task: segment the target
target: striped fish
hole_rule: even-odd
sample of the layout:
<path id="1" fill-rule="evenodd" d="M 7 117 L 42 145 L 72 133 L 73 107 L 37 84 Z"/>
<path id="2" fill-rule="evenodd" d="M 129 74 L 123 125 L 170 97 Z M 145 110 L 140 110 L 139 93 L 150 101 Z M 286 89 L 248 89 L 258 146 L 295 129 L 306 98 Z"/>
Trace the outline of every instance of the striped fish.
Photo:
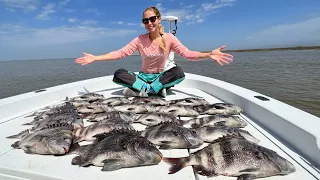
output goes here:
<path id="1" fill-rule="evenodd" d="M 80 167 L 84 167 L 92 165 L 99 167 L 103 167 L 100 171 L 115 171 L 120 169 L 125 168 L 156 165 L 160 163 L 162 158 L 162 153 L 151 143 L 147 139 L 142 137 L 135 133 L 130 131 L 114 131 L 110 133 L 106 133 L 95 135 L 96 139 L 93 143 L 86 145 L 80 147 L 77 142 L 70 151 L 70 154 L 78 154 L 79 156 L 74 157 L 71 162 L 72 165 L 79 165 Z"/>
<path id="2" fill-rule="evenodd" d="M 203 140 L 197 135 L 195 131 L 192 130 L 173 123 L 160 123 L 160 124 L 152 126 L 147 127 L 144 131 L 141 131 L 141 136 L 145 137 L 146 138 L 151 142 L 156 145 L 160 146 L 159 149 L 177 149 L 196 148 L 203 144 Z"/>
<path id="3" fill-rule="evenodd" d="M 115 111 L 109 111 L 111 112 L 95 113 L 89 114 L 91 113 L 86 114 L 82 114 L 82 117 L 86 119 L 90 122 L 96 122 L 100 121 L 104 119 L 107 119 L 120 118 L 128 122 L 133 122 L 134 114 L 135 113 L 127 113 Z"/>
<path id="4" fill-rule="evenodd" d="M 209 102 L 202 98 L 189 97 L 189 98 L 178 99 L 172 100 L 169 101 L 169 104 L 182 105 L 190 105 L 194 106 L 201 105 L 207 105 L 211 104 Z"/>
<path id="5" fill-rule="evenodd" d="M 184 125 L 191 126 L 192 128 L 196 128 L 204 126 L 226 126 L 230 127 L 241 128 L 247 126 L 247 122 L 244 120 L 236 116 L 231 115 L 227 115 L 217 114 L 216 115 L 212 115 L 199 118 L 195 118 L 188 120 L 184 120 Z"/>
<path id="6" fill-rule="evenodd" d="M 79 128 L 74 130 L 73 133 L 73 140 L 76 144 L 76 142 L 87 141 L 93 141 L 97 138 L 93 137 L 98 134 L 107 133 L 112 131 L 121 129 L 122 130 L 134 130 L 133 126 L 131 124 L 120 118 L 115 118 L 113 119 L 105 119 L 90 125 L 83 128 Z"/>
<path id="7" fill-rule="evenodd" d="M 283 157 L 279 156 L 276 152 L 246 140 L 245 138 L 240 135 L 233 135 L 229 136 L 226 136 L 217 140 L 211 144 L 204 148 L 191 154 L 190 156 L 177 158 L 163 158 L 163 161 L 172 165 L 169 170 L 169 174 L 175 173 L 187 166 L 193 166 L 196 173 L 204 176 L 211 177 L 220 175 L 232 177 L 238 177 L 238 180 L 246 180 L 273 176 L 290 174 L 296 171 L 294 165 Z"/>
<path id="8" fill-rule="evenodd" d="M 239 128 L 234 128 L 226 126 L 216 126 L 218 127 L 212 126 L 204 126 L 202 127 L 193 129 L 199 136 L 202 139 L 206 142 L 209 143 L 213 142 L 217 139 L 221 138 L 224 136 L 235 134 L 240 134 L 249 141 L 253 142 L 254 143 L 259 143 L 259 140 L 253 136 L 247 131 Z"/>
<path id="9" fill-rule="evenodd" d="M 170 114 L 162 113 L 148 113 L 144 114 L 138 114 L 134 115 L 134 123 L 139 123 L 143 124 L 147 126 L 151 126 L 159 124 L 164 122 L 168 122 L 177 124 L 182 125 L 183 121 L 179 120 L 174 116 Z"/>

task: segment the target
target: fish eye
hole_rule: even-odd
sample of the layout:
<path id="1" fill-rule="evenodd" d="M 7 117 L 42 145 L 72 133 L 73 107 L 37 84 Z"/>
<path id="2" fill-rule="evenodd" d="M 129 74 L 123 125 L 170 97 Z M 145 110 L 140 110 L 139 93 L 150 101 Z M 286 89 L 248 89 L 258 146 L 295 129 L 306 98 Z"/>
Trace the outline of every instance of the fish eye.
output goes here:
<path id="1" fill-rule="evenodd" d="M 224 109 L 224 107 L 220 106 L 214 106 L 215 109 Z"/>

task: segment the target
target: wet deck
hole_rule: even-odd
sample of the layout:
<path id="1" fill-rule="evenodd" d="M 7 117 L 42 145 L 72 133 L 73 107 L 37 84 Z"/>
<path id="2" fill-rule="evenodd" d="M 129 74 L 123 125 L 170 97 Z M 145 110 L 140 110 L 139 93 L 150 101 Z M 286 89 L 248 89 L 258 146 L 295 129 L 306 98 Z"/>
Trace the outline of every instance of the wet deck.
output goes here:
<path id="1" fill-rule="evenodd" d="M 62 156 L 56 157 L 52 156 L 34 155 L 25 154 L 22 150 L 11 149 L 10 145 L 17 140 L 11 139 L 6 139 L 5 137 L 15 134 L 29 127 L 20 125 L 31 121 L 33 117 L 27 118 L 18 117 L 4 123 L 0 124 L 0 134 L 1 138 L 0 155 L 0 174 L 8 179 L 14 179 L 15 176 L 21 179 L 98 179 L 138 179 L 167 179 L 165 180 L 176 179 L 187 180 L 198 179 L 204 180 L 213 179 L 218 180 L 237 179 L 233 177 L 219 176 L 213 178 L 209 178 L 199 175 L 195 175 L 191 166 L 183 169 L 175 174 L 168 175 L 169 165 L 162 161 L 159 165 L 151 166 L 139 167 L 122 169 L 111 172 L 102 172 L 100 167 L 93 166 L 85 168 L 71 165 L 71 160 L 75 155 Z M 243 129 L 248 130 L 251 134 L 260 140 L 259 144 L 275 151 L 295 165 L 297 172 L 286 176 L 277 176 L 265 178 L 267 180 L 290 180 L 303 179 L 307 180 L 316 179 L 320 177 L 318 172 L 312 168 L 301 158 L 287 147 L 279 142 L 250 119 L 243 115 L 239 115 L 250 124 Z M 221 101 L 210 95 L 196 89 L 182 88 L 174 88 L 168 93 L 167 100 L 196 96 L 203 97 L 211 103 L 216 103 Z M 160 150 L 165 157 L 183 157 L 196 150 Z M 105 97 L 118 96 L 122 90 L 115 89 L 100 91 Z M 141 130 L 146 127 L 138 123 L 133 125 L 137 130 Z M 89 124 L 85 121 L 85 125 Z"/>

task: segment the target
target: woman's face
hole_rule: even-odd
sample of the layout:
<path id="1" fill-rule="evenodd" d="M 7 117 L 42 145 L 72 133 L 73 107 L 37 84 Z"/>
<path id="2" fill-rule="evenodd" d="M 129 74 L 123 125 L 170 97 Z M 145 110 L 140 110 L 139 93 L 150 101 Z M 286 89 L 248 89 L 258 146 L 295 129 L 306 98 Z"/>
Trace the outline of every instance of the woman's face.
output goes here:
<path id="1" fill-rule="evenodd" d="M 145 11 L 147 12 L 144 12 L 143 17 L 143 22 L 147 31 L 150 32 L 155 32 L 157 31 L 159 26 L 160 20 L 153 11 L 149 10 Z"/>

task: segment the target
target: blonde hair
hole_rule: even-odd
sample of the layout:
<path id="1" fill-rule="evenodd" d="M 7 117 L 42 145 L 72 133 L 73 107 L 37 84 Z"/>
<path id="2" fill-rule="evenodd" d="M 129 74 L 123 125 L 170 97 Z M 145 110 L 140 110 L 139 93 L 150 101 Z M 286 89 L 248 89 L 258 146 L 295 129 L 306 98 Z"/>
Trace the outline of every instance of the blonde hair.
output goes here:
<path id="1" fill-rule="evenodd" d="M 166 50 L 166 40 L 164 36 L 163 37 L 164 32 L 164 28 L 159 22 L 159 33 L 161 36 L 161 40 L 162 38 L 161 42 L 160 47 L 164 53 Z M 149 7 L 145 9 L 143 13 L 149 10 L 153 11 L 159 19 L 160 17 L 161 19 L 161 14 L 159 10 L 155 7 Z"/>

